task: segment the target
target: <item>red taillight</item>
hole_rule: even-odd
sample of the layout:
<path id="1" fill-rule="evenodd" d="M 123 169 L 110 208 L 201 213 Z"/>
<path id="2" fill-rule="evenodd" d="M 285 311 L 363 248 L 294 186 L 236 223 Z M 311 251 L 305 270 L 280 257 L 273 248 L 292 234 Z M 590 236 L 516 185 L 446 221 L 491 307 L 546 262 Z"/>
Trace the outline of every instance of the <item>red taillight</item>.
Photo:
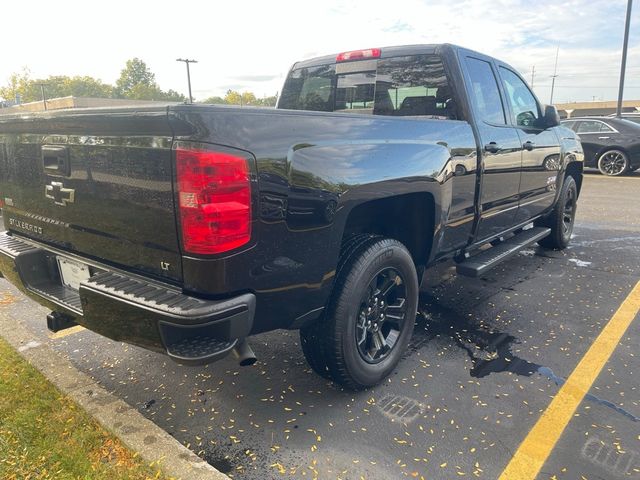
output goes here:
<path id="1" fill-rule="evenodd" d="M 249 170 L 247 159 L 227 153 L 178 147 L 175 151 L 178 195 L 183 247 L 186 252 L 198 254 L 212 254 L 224 252 L 238 247 L 249 242 L 251 233 L 251 190 Z"/>
<path id="2" fill-rule="evenodd" d="M 355 60 L 359 60 L 371 58 L 379 58 L 381 55 L 381 50 L 378 48 L 373 48 L 371 49 L 357 50 L 353 51 L 345 52 L 338 54 L 336 58 L 336 62 L 342 62 Z"/>

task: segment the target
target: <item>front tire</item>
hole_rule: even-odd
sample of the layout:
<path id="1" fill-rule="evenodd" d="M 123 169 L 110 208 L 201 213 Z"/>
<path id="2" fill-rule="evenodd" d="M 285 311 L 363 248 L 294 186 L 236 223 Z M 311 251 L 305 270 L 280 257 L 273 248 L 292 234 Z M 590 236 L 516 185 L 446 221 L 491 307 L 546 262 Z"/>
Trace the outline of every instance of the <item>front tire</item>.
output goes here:
<path id="1" fill-rule="evenodd" d="M 415 266 L 410 254 L 404 246 L 396 240 L 374 237 L 359 245 L 339 268 L 334 289 L 325 315 L 305 340 L 320 343 L 314 348 L 307 344 L 306 351 L 322 352 L 321 362 L 315 354 L 309 361 L 317 372 L 319 367 L 335 382 L 347 388 L 357 390 L 378 384 L 393 371 L 399 362 L 409 342 L 414 327 L 418 297 L 418 280 Z"/>
<path id="2" fill-rule="evenodd" d="M 542 246 L 546 248 L 561 250 L 566 248 L 569 244 L 574 227 L 578 196 L 576 183 L 573 177 L 566 176 L 559 197 L 551 213 L 546 217 L 536 222 L 536 225 L 549 227 L 552 231 L 549 235 L 538 242 Z"/>
<path id="3" fill-rule="evenodd" d="M 629 159 L 626 153 L 620 150 L 612 149 L 613 150 L 608 150 L 601 154 L 598 160 L 598 169 L 603 175 L 612 176 L 619 176 L 627 173 L 630 169 Z"/>

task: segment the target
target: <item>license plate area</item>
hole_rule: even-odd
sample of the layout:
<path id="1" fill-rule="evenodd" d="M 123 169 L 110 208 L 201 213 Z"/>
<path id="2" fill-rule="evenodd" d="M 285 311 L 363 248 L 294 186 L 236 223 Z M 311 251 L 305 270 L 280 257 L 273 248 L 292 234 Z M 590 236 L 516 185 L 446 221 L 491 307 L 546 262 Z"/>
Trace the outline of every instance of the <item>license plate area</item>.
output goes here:
<path id="1" fill-rule="evenodd" d="M 80 262 L 63 257 L 57 255 L 57 261 L 60 275 L 61 283 L 65 286 L 77 291 L 79 290 L 80 283 L 90 278 L 91 275 L 89 266 Z"/>

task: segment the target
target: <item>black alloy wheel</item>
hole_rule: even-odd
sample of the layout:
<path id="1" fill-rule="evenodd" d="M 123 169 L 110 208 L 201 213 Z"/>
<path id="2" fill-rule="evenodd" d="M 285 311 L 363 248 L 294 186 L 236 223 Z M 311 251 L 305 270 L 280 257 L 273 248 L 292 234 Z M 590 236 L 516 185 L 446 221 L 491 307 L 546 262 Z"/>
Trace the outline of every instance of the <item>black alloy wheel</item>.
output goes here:
<path id="1" fill-rule="evenodd" d="M 400 361 L 409 342 L 415 323 L 419 290 L 417 270 L 411 255 L 404 245 L 396 240 L 367 234 L 359 234 L 344 242 L 336 273 L 336 279 L 331 296 L 321 318 L 301 329 L 300 334 L 302 349 L 309 364 L 315 372 L 349 389 L 358 390 L 376 385 L 393 372 Z"/>
<path id="2" fill-rule="evenodd" d="M 405 286 L 401 275 L 394 268 L 386 268 L 377 273 L 369 283 L 367 290 L 360 303 L 360 310 L 355 329 L 356 340 L 358 351 L 363 360 L 370 364 L 378 363 L 386 358 L 396 346 L 406 318 L 407 307 Z"/>
<path id="3" fill-rule="evenodd" d="M 577 208 L 578 192 L 577 185 L 573 176 L 567 176 L 564 180 L 560 193 L 552 210 L 548 215 L 539 219 L 534 223 L 538 226 L 549 227 L 551 231 L 549 235 L 538 242 L 542 247 L 561 250 L 565 248 L 569 245 L 574 226 Z"/>
<path id="4" fill-rule="evenodd" d="M 577 192 L 575 188 L 571 188 L 573 189 L 568 189 L 564 201 L 564 207 L 563 211 L 562 220 L 563 233 L 565 237 L 570 238 L 573 231 L 574 224 L 577 205 Z"/>

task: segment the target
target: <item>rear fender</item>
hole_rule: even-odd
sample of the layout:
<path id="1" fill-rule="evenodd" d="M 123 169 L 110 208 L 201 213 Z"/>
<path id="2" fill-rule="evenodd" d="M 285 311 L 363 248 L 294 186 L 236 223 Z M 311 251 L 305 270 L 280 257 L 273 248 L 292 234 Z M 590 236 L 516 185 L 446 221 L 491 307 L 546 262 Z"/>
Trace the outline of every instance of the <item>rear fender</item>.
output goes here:
<path id="1" fill-rule="evenodd" d="M 441 185 L 452 175 L 451 154 L 446 144 L 421 141 L 368 141 L 358 142 L 334 142 L 295 145 L 288 151 L 289 181 L 290 186 L 289 211 L 295 213 L 287 218 L 295 226 L 299 226 L 300 221 L 326 225 L 345 216 L 352 208 L 363 202 L 416 192 L 428 192 L 438 196 Z M 296 218 L 297 211 L 301 215 Z"/>

